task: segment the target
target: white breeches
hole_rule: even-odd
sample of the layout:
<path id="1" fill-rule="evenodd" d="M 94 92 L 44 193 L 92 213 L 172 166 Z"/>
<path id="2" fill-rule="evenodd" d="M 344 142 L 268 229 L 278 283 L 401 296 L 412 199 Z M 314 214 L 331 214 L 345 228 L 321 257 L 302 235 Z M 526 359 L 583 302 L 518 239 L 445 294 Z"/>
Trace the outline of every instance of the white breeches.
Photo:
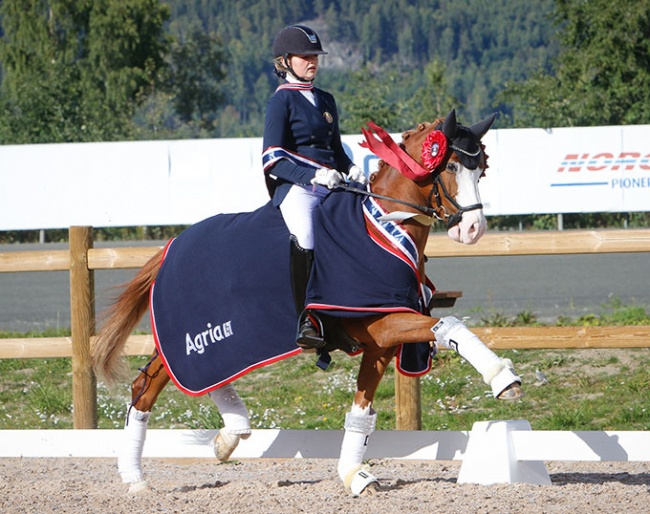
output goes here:
<path id="1" fill-rule="evenodd" d="M 314 246 L 313 229 L 313 211 L 323 200 L 329 191 L 322 186 L 303 186 L 294 184 L 290 189 L 287 195 L 279 206 L 284 220 L 290 233 L 295 236 L 299 245 L 304 249 L 309 250 L 313 250 Z"/>

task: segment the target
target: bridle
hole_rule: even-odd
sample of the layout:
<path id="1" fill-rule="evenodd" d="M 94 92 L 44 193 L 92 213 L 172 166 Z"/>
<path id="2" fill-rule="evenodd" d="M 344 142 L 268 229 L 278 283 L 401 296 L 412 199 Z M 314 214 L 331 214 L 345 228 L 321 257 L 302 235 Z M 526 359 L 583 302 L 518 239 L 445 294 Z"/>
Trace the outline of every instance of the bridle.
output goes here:
<path id="1" fill-rule="evenodd" d="M 437 206 L 443 213 L 442 218 L 436 214 L 436 218 L 443 221 L 447 220 L 447 229 L 450 229 L 455 226 L 461 221 L 463 214 L 470 211 L 483 209 L 483 205 L 481 202 L 467 206 L 461 206 L 448 192 L 443 182 L 440 177 L 442 173 L 437 173 L 434 177 L 433 182 L 433 186 L 429 195 L 428 204 L 432 205 L 432 196 L 435 197 Z M 455 213 L 449 214 L 443 204 L 440 195 L 440 188 L 442 191 L 444 196 L 456 209 Z"/>
<path id="2" fill-rule="evenodd" d="M 369 120 L 367 124 L 368 128 L 361 128 L 366 140 L 359 145 L 370 150 L 405 177 L 417 183 L 426 180 L 428 176 L 433 176 L 431 190 L 428 196 L 428 205 L 425 206 L 363 190 L 346 185 L 341 187 L 345 189 L 377 198 L 394 202 L 414 208 L 423 213 L 431 219 L 436 219 L 447 222 L 447 230 L 460 223 L 463 213 L 484 208 L 481 202 L 467 206 L 460 206 L 448 192 L 441 178 L 441 173 L 446 167 L 453 152 L 444 151 L 438 157 L 438 161 L 429 168 L 425 168 L 396 143 L 385 130 Z M 442 202 L 442 195 L 457 209 L 455 213 L 448 213 Z M 438 135 L 446 141 L 448 137 L 438 130 Z M 463 150 L 450 144 L 452 151 Z M 432 206 L 434 197 L 436 206 Z"/>
<path id="3" fill-rule="evenodd" d="M 348 184 L 340 184 L 336 187 L 350 192 L 361 194 L 411 207 L 423 213 L 427 216 L 447 223 L 446 228 L 449 229 L 460 223 L 464 213 L 469 211 L 483 209 L 483 203 L 478 203 L 467 206 L 460 206 L 452 196 L 448 192 L 440 177 L 440 172 L 434 175 L 431 191 L 428 196 L 428 204 L 427 206 L 414 203 L 393 197 L 379 194 L 372 191 L 355 187 Z M 445 198 L 457 209 L 456 212 L 449 214 L 442 202 L 442 198 L 440 194 L 440 189 Z M 435 208 L 433 204 L 434 197 L 436 204 Z"/>

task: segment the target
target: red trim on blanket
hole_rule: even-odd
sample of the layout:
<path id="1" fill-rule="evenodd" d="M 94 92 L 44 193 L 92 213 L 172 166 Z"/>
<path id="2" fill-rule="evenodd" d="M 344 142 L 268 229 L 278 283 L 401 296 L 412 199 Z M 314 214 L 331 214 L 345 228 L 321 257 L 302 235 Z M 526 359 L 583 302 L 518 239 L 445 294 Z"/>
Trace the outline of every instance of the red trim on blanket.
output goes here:
<path id="1" fill-rule="evenodd" d="M 378 307 L 374 308 L 366 307 L 350 307 L 330 304 L 310 303 L 306 305 L 306 309 L 321 310 L 355 312 L 363 312 L 371 314 L 374 313 L 385 313 L 408 312 L 420 314 L 418 311 L 407 307 Z"/>
<path id="2" fill-rule="evenodd" d="M 406 312 L 422 314 L 416 310 L 405 307 L 374 308 L 360 307 L 349 307 L 332 305 L 315 303 L 311 303 L 306 306 L 306 309 L 329 311 L 364 312 L 371 314 L 374 313 L 387 313 Z M 396 353 L 395 359 L 397 368 L 400 373 L 405 376 L 414 378 L 423 376 L 431 371 L 433 362 L 431 354 L 429 356 L 427 364 L 424 370 L 420 372 L 411 372 L 404 370 L 401 366 L 401 344 Z M 362 353 L 363 349 L 357 352 L 348 354 L 353 356 Z"/>
<path id="3" fill-rule="evenodd" d="M 201 396 L 227 384 L 239 378 L 256 369 L 278 362 L 287 358 L 301 353 L 302 349 L 297 347 L 295 350 L 252 365 L 237 373 L 217 383 L 198 391 L 191 390 L 183 386 L 179 380 L 174 374 L 162 350 L 159 339 L 156 327 L 155 314 L 153 304 L 153 293 L 155 286 L 155 280 L 151 286 L 149 299 L 151 326 L 154 343 L 162 362 L 173 383 L 183 392 L 191 396 Z M 174 240 L 173 238 L 167 244 L 163 253 L 163 261 L 166 256 L 170 247 Z"/>
<path id="4" fill-rule="evenodd" d="M 367 232 L 369 237 L 379 246 L 399 259 L 409 266 L 415 274 L 418 281 L 420 281 L 419 272 L 413 264 L 410 259 L 404 256 L 403 251 L 395 245 L 383 234 L 379 234 L 368 230 Z"/>
<path id="5" fill-rule="evenodd" d="M 409 372 L 402 369 L 400 359 L 401 352 L 402 351 L 398 350 L 395 357 L 396 361 L 396 366 L 401 375 L 414 378 L 423 376 L 430 372 L 432 368 L 432 363 L 433 363 L 431 354 L 430 353 L 426 367 L 423 371 L 414 373 L 415 372 Z M 404 345 L 400 345 L 400 348 Z"/>

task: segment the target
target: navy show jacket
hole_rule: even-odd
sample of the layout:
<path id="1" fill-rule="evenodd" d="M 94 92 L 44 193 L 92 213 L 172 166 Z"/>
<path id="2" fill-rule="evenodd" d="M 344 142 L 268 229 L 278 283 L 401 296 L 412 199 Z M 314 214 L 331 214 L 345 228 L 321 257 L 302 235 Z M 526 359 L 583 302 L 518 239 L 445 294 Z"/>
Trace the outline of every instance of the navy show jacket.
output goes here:
<path id="1" fill-rule="evenodd" d="M 353 163 L 344 151 L 340 136 L 338 112 L 334 98 L 331 94 L 317 88 L 312 88 L 317 102 L 315 107 L 299 90 L 287 89 L 278 89 L 269 100 L 267 106 L 263 142 L 265 156 L 276 148 L 288 151 L 290 155 L 295 154 L 297 158 L 282 158 L 269 165 L 265 161 L 265 174 L 267 187 L 275 205 L 279 205 L 293 183 L 310 184 L 317 168 L 323 167 L 332 168 L 346 174 Z"/>

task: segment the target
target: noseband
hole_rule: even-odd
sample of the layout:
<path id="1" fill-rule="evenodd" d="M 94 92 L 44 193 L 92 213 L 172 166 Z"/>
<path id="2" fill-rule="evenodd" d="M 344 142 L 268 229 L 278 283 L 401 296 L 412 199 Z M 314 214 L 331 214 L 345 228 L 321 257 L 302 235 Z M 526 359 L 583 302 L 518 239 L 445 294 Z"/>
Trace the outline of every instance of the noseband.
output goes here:
<path id="1" fill-rule="evenodd" d="M 435 213 L 436 218 L 443 221 L 447 219 L 447 224 L 446 226 L 448 230 L 457 225 L 461 220 L 464 213 L 474 210 L 479 210 L 483 208 L 483 203 L 478 203 L 467 206 L 460 206 L 452 196 L 448 192 L 440 177 L 442 173 L 437 173 L 434 177 L 432 186 L 428 201 L 429 205 L 432 205 L 432 198 L 435 197 L 437 208 L 438 209 L 443 212 L 442 217 Z M 441 189 L 445 198 L 456 208 L 456 212 L 451 214 L 447 213 L 446 209 L 442 203 L 442 200 L 440 194 L 440 189 Z"/>

